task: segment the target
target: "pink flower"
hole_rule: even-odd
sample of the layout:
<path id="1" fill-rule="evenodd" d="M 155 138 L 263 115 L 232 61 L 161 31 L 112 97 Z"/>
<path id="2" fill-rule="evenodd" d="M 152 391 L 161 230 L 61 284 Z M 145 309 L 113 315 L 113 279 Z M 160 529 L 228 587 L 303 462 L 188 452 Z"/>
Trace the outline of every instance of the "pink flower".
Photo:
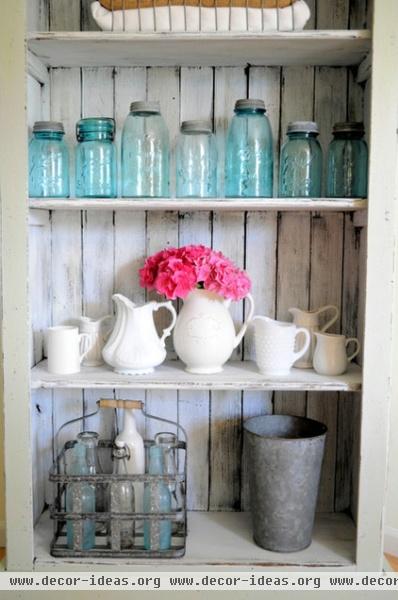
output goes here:
<path id="1" fill-rule="evenodd" d="M 246 273 L 238 268 L 222 254 L 202 245 L 188 245 L 178 249 L 174 248 L 166 249 L 148 258 L 140 272 L 140 285 L 150 290 L 155 290 L 169 299 L 184 298 L 194 289 L 199 286 L 232 300 L 238 300 L 245 297 L 250 290 L 251 283 Z"/>

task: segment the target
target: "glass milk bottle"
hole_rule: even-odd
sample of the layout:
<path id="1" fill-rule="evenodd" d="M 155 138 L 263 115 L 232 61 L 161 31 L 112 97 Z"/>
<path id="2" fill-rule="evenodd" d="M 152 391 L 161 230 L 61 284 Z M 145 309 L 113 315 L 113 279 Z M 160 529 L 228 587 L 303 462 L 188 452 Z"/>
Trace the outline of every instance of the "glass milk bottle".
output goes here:
<path id="1" fill-rule="evenodd" d="M 264 101 L 255 99 L 243 99 L 237 101 L 235 105 L 235 114 L 231 122 L 227 135 L 225 161 L 225 197 L 273 197 L 273 144 L 271 128 L 267 116 Z"/>
<path id="2" fill-rule="evenodd" d="M 177 141 L 176 152 L 176 197 L 182 197 L 210 198 L 217 196 L 217 151 L 215 137 L 212 132 L 212 124 L 208 121 L 192 120 L 190 121 L 184 121 L 181 125 L 181 132 Z"/>
<path id="3" fill-rule="evenodd" d="M 115 129 L 115 123 L 113 118 L 86 118 L 79 121 L 76 127 L 76 134 L 78 143 L 75 155 L 76 185 L 76 196 L 82 198 L 114 198 L 117 194 L 116 163 L 116 148 L 114 143 Z"/>
<path id="4" fill-rule="evenodd" d="M 70 513 L 91 513 L 96 511 L 96 499 L 95 486 L 86 482 L 78 482 L 68 483 L 66 489 L 66 511 Z M 85 444 L 77 442 L 71 451 L 72 457 L 70 468 L 68 470 L 68 475 L 88 475 L 92 474 L 86 452 L 87 448 Z M 94 519 L 82 519 L 82 550 L 89 550 L 95 546 L 95 536 L 96 524 Z M 67 520 L 67 543 L 69 548 L 73 549 L 74 545 L 76 529 L 79 527 L 81 521 Z"/>
<path id="5" fill-rule="evenodd" d="M 367 188 L 368 150 L 366 142 L 363 138 L 365 133 L 363 123 L 359 122 L 344 122 L 340 123 L 336 123 L 333 128 L 333 139 L 329 146 L 327 168 L 327 197 L 340 197 L 365 198 L 367 195 Z"/>
<path id="6" fill-rule="evenodd" d="M 282 197 L 321 197 L 322 161 L 322 150 L 317 138 L 319 134 L 318 125 L 314 122 L 297 121 L 288 124 L 287 133 L 288 139 L 281 148 L 279 183 L 279 195 Z"/>
<path id="7" fill-rule="evenodd" d="M 146 197 L 151 198 L 169 196 L 169 160 L 170 146 L 168 129 L 160 112 L 160 102 L 148 101 L 139 101 L 131 103 L 130 112 L 123 127 L 121 156 L 122 166 L 122 197 Z"/>
<path id="8" fill-rule="evenodd" d="M 127 477 L 126 480 L 120 479 L 111 483 L 110 488 L 110 506 L 111 512 L 133 515 L 135 508 L 135 502 L 134 485 Z M 119 543 L 122 549 L 131 547 L 134 543 L 134 519 L 111 520 L 111 528 L 110 535 L 116 537 L 116 544 Z M 129 476 L 126 465 L 126 459 L 129 453 L 127 447 L 121 442 L 116 442 L 113 451 L 113 457 L 114 463 L 113 474 L 123 476 Z M 114 523 L 117 527 L 113 527 Z"/>
<path id="9" fill-rule="evenodd" d="M 69 155 L 68 148 L 64 140 L 64 128 L 62 123 L 53 121 L 39 121 L 34 124 L 32 137 L 29 144 L 29 196 L 38 198 L 51 197 L 69 197 Z"/>
<path id="10" fill-rule="evenodd" d="M 172 506 L 171 496 L 168 483 L 160 481 L 152 483 L 146 483 L 144 490 L 144 512 L 148 514 L 159 513 L 170 513 Z M 170 548 L 171 542 L 172 522 L 169 520 L 149 521 L 144 521 L 144 545 L 146 550 L 166 550 Z M 166 474 L 165 469 L 163 449 L 158 445 L 150 446 L 149 475 L 162 475 Z"/>

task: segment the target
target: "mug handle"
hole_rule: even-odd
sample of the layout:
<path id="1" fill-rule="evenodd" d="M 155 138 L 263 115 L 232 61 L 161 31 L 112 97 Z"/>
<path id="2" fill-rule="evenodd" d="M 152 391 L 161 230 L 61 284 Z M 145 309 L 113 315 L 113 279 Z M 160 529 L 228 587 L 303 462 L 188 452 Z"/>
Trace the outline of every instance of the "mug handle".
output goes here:
<path id="1" fill-rule="evenodd" d="M 90 351 L 91 347 L 91 335 L 86 333 L 81 333 L 83 334 L 79 334 L 79 348 L 80 362 L 81 364 L 83 360 L 87 353 Z"/>
<path id="2" fill-rule="evenodd" d="M 253 317 L 254 311 L 254 300 L 251 294 L 249 292 L 244 299 L 249 301 L 249 309 L 248 314 L 239 331 L 235 338 L 233 348 L 235 348 L 238 346 L 246 332 L 248 326 Z"/>
<path id="3" fill-rule="evenodd" d="M 328 329 L 336 322 L 339 317 L 340 312 L 338 307 L 334 305 L 328 305 L 319 309 L 318 314 L 322 314 L 324 312 L 331 310 L 333 310 L 335 313 L 329 321 L 322 327 L 321 332 L 325 332 Z"/>
<path id="4" fill-rule="evenodd" d="M 177 318 L 177 314 L 175 309 L 170 300 L 166 302 L 158 303 L 157 302 L 154 308 L 155 312 L 156 311 L 163 307 L 167 309 L 172 315 L 172 321 L 170 325 L 166 328 L 165 328 L 161 337 L 160 340 L 164 345 L 166 337 L 169 337 L 176 323 Z"/>
<path id="5" fill-rule="evenodd" d="M 293 362 L 295 362 L 304 355 L 307 351 L 310 345 L 311 341 L 311 336 L 309 331 L 305 328 L 297 328 L 296 331 L 295 339 L 297 338 L 298 333 L 303 333 L 305 337 L 305 340 L 304 345 L 301 349 L 296 352 L 293 352 L 294 360 Z"/>
<path id="6" fill-rule="evenodd" d="M 356 349 L 353 354 L 351 354 L 348 358 L 347 356 L 347 361 L 350 362 L 359 354 L 361 346 L 359 340 L 356 338 L 347 338 L 345 345 L 347 349 L 347 347 L 351 342 L 356 344 Z"/>

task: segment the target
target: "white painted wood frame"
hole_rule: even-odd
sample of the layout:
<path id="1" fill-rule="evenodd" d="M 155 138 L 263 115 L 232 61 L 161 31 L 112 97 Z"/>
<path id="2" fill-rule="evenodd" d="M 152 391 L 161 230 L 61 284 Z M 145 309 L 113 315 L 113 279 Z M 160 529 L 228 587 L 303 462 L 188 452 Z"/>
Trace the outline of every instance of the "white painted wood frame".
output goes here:
<path id="1" fill-rule="evenodd" d="M 389 401 L 392 393 L 391 362 L 393 348 L 394 302 L 397 298 L 395 237 L 398 223 L 396 201 L 398 83 L 394 80 L 397 61 L 397 35 L 393 28 L 398 19 L 398 7 L 393 0 L 376 0 L 373 57 L 368 247 L 366 252 L 366 213 L 342 214 L 353 207 L 341 205 L 336 212 L 312 213 L 305 204 L 295 215 L 288 205 L 278 215 L 273 200 L 264 212 L 256 204 L 234 210 L 197 211 L 190 203 L 146 212 L 141 204 L 128 211 L 108 210 L 88 210 L 70 210 L 32 211 L 30 251 L 28 255 L 28 211 L 26 183 L 26 71 L 30 71 L 29 91 L 44 116 L 64 120 L 72 140 L 74 121 L 95 111 L 115 116 L 120 130 L 132 96 L 155 98 L 162 94 L 162 106 L 174 141 L 181 118 L 213 117 L 220 149 L 235 98 L 249 94 L 266 98 L 276 142 L 276 161 L 288 119 L 315 118 L 322 122 L 324 149 L 332 120 L 348 117 L 360 120 L 367 109 L 367 98 L 349 70 L 329 66 L 359 63 L 355 48 L 364 53 L 369 46 L 368 36 L 342 32 L 325 36 L 343 42 L 344 59 L 330 61 L 317 54 L 317 68 L 304 65 L 318 32 L 295 64 L 285 55 L 244 71 L 243 66 L 225 66 L 190 68 L 129 66 L 112 69 L 113 62 L 127 59 L 125 40 L 113 38 L 117 48 L 110 64 L 102 57 L 109 56 L 108 41 L 90 61 L 83 60 L 71 34 L 36 36 L 29 46 L 38 53 L 27 61 L 24 51 L 24 1 L 4 4 L 0 41 L 0 125 L 6 143 L 0 147 L 0 191 L 2 206 L 3 323 L 8 569 L 32 570 L 34 555 L 33 509 L 36 518 L 49 497 L 45 484 L 54 429 L 69 417 L 88 414 L 98 396 L 105 394 L 146 399 L 148 411 L 180 420 L 190 431 L 196 485 L 190 483 L 189 496 L 190 509 L 228 511 L 249 506 L 245 463 L 240 464 L 242 420 L 251 415 L 275 411 L 307 415 L 327 421 L 330 434 L 319 508 L 329 511 L 350 509 L 357 518 L 356 569 L 379 570 L 382 564 L 382 533 Z M 99 391 L 87 381 L 76 390 L 36 390 L 30 398 L 30 366 L 42 360 L 42 331 L 46 324 L 77 318 L 84 309 L 96 316 L 110 310 L 110 294 L 115 288 L 142 303 L 146 296 L 132 276 L 144 257 L 167 244 L 174 245 L 199 241 L 215 245 L 252 272 L 258 311 L 287 319 L 287 309 L 298 302 L 304 307 L 331 299 L 341 305 L 344 331 L 363 331 L 366 274 L 366 317 L 361 428 L 359 393 L 337 397 L 336 390 L 306 393 L 314 383 L 272 394 L 271 387 L 252 377 L 230 388 L 228 379 L 218 386 L 213 381 L 197 389 L 193 381 L 172 380 L 172 390 L 162 382 L 159 389 L 116 389 L 117 381 L 102 379 Z M 44 14 L 42 0 L 34 0 L 40 12 L 29 12 L 30 27 L 48 27 L 63 30 L 92 27 L 78 0 L 68 3 L 51 0 L 51 13 Z M 348 2 L 339 2 L 340 12 L 321 2 L 317 14 L 318 27 L 349 27 Z M 51 70 L 48 78 L 39 57 L 48 40 L 51 55 L 46 64 L 58 64 L 74 46 L 73 68 Z M 231 45 L 236 56 L 249 52 L 245 40 L 229 37 L 225 49 Z M 352 2 L 351 26 L 362 27 L 365 17 L 357 2 Z M 251 334 L 233 359 L 253 358 Z M 112 433 L 110 420 L 100 420 L 95 424 L 104 436 Z M 90 36 L 86 33 L 76 35 L 89 53 Z M 354 461 L 359 429 L 361 438 L 360 465 Z M 283 35 L 287 50 L 293 50 L 295 36 Z M 279 45 L 271 35 L 266 42 L 276 55 Z M 245 308 L 234 306 L 234 319 L 241 321 Z M 27 285 L 29 260 L 37 278 Z M 149 436 L 152 432 L 143 421 L 139 426 Z M 43 530 L 41 522 L 35 538 L 39 539 Z M 29 291 L 33 310 L 29 320 Z M 354 484 L 359 471 L 359 492 Z M 330 277 L 324 270 L 331 263 Z M 330 47 L 322 43 L 320 53 Z M 388 94 L 383 83 L 389 79 Z M 170 345 L 170 359 L 176 358 Z"/>

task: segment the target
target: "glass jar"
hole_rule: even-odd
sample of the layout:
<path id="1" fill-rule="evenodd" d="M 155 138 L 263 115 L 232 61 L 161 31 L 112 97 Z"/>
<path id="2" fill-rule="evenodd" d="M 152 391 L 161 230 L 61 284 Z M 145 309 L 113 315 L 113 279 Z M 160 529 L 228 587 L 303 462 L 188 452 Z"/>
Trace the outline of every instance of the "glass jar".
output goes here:
<path id="1" fill-rule="evenodd" d="M 212 124 L 208 121 L 192 120 L 190 121 L 184 121 L 181 125 L 181 133 L 177 141 L 176 150 L 176 197 L 184 197 L 211 198 L 217 196 L 217 150 L 215 138 L 212 132 Z"/>
<path id="2" fill-rule="evenodd" d="M 29 144 L 29 196 L 41 198 L 46 197 L 69 197 L 69 155 L 68 148 L 64 140 L 64 128 L 62 123 L 53 121 L 37 121 L 33 127 L 33 134 Z"/>
<path id="3" fill-rule="evenodd" d="M 263 100 L 247 99 L 236 101 L 235 108 L 235 114 L 231 122 L 227 136 L 225 162 L 225 197 L 273 197 L 273 147 L 272 132 L 266 113 L 265 106 Z"/>
<path id="4" fill-rule="evenodd" d="M 334 138 L 329 145 L 327 167 L 327 197 L 339 197 L 364 198 L 367 196 L 368 162 L 368 150 L 367 145 L 363 137 L 365 132 L 363 123 L 357 122 L 344 122 L 340 123 L 336 123 L 333 128 L 333 134 Z"/>
<path id="5" fill-rule="evenodd" d="M 76 135 L 78 143 L 75 156 L 76 190 L 76 196 L 82 198 L 114 198 L 117 194 L 116 161 L 116 148 L 114 143 L 115 129 L 115 121 L 111 118 L 95 117 L 82 119 L 76 124 Z"/>
<path id="6" fill-rule="evenodd" d="M 318 125 L 314 122 L 306 122 L 297 121 L 288 124 L 287 131 L 288 139 L 281 148 L 279 183 L 279 193 L 280 197 L 321 197 L 322 166 L 322 150 L 317 138 L 319 134 L 319 130 Z"/>
<path id="7" fill-rule="evenodd" d="M 169 160 L 170 146 L 168 129 L 163 118 L 160 113 L 160 102 L 148 101 L 139 101 L 131 103 L 130 112 L 125 122 L 122 135 L 121 159 L 122 163 L 122 197 L 169 197 Z"/>
<path id="8" fill-rule="evenodd" d="M 168 484 L 163 481 L 155 481 L 145 484 L 144 491 L 144 512 L 148 514 L 165 513 L 170 513 L 171 509 L 171 496 Z M 170 548 L 171 544 L 171 539 L 172 525 L 170 520 L 148 520 L 144 522 L 144 546 L 146 550 L 166 550 Z M 165 470 L 163 450 L 161 446 L 157 445 L 152 445 L 149 450 L 149 475 L 162 475 L 166 474 Z"/>

